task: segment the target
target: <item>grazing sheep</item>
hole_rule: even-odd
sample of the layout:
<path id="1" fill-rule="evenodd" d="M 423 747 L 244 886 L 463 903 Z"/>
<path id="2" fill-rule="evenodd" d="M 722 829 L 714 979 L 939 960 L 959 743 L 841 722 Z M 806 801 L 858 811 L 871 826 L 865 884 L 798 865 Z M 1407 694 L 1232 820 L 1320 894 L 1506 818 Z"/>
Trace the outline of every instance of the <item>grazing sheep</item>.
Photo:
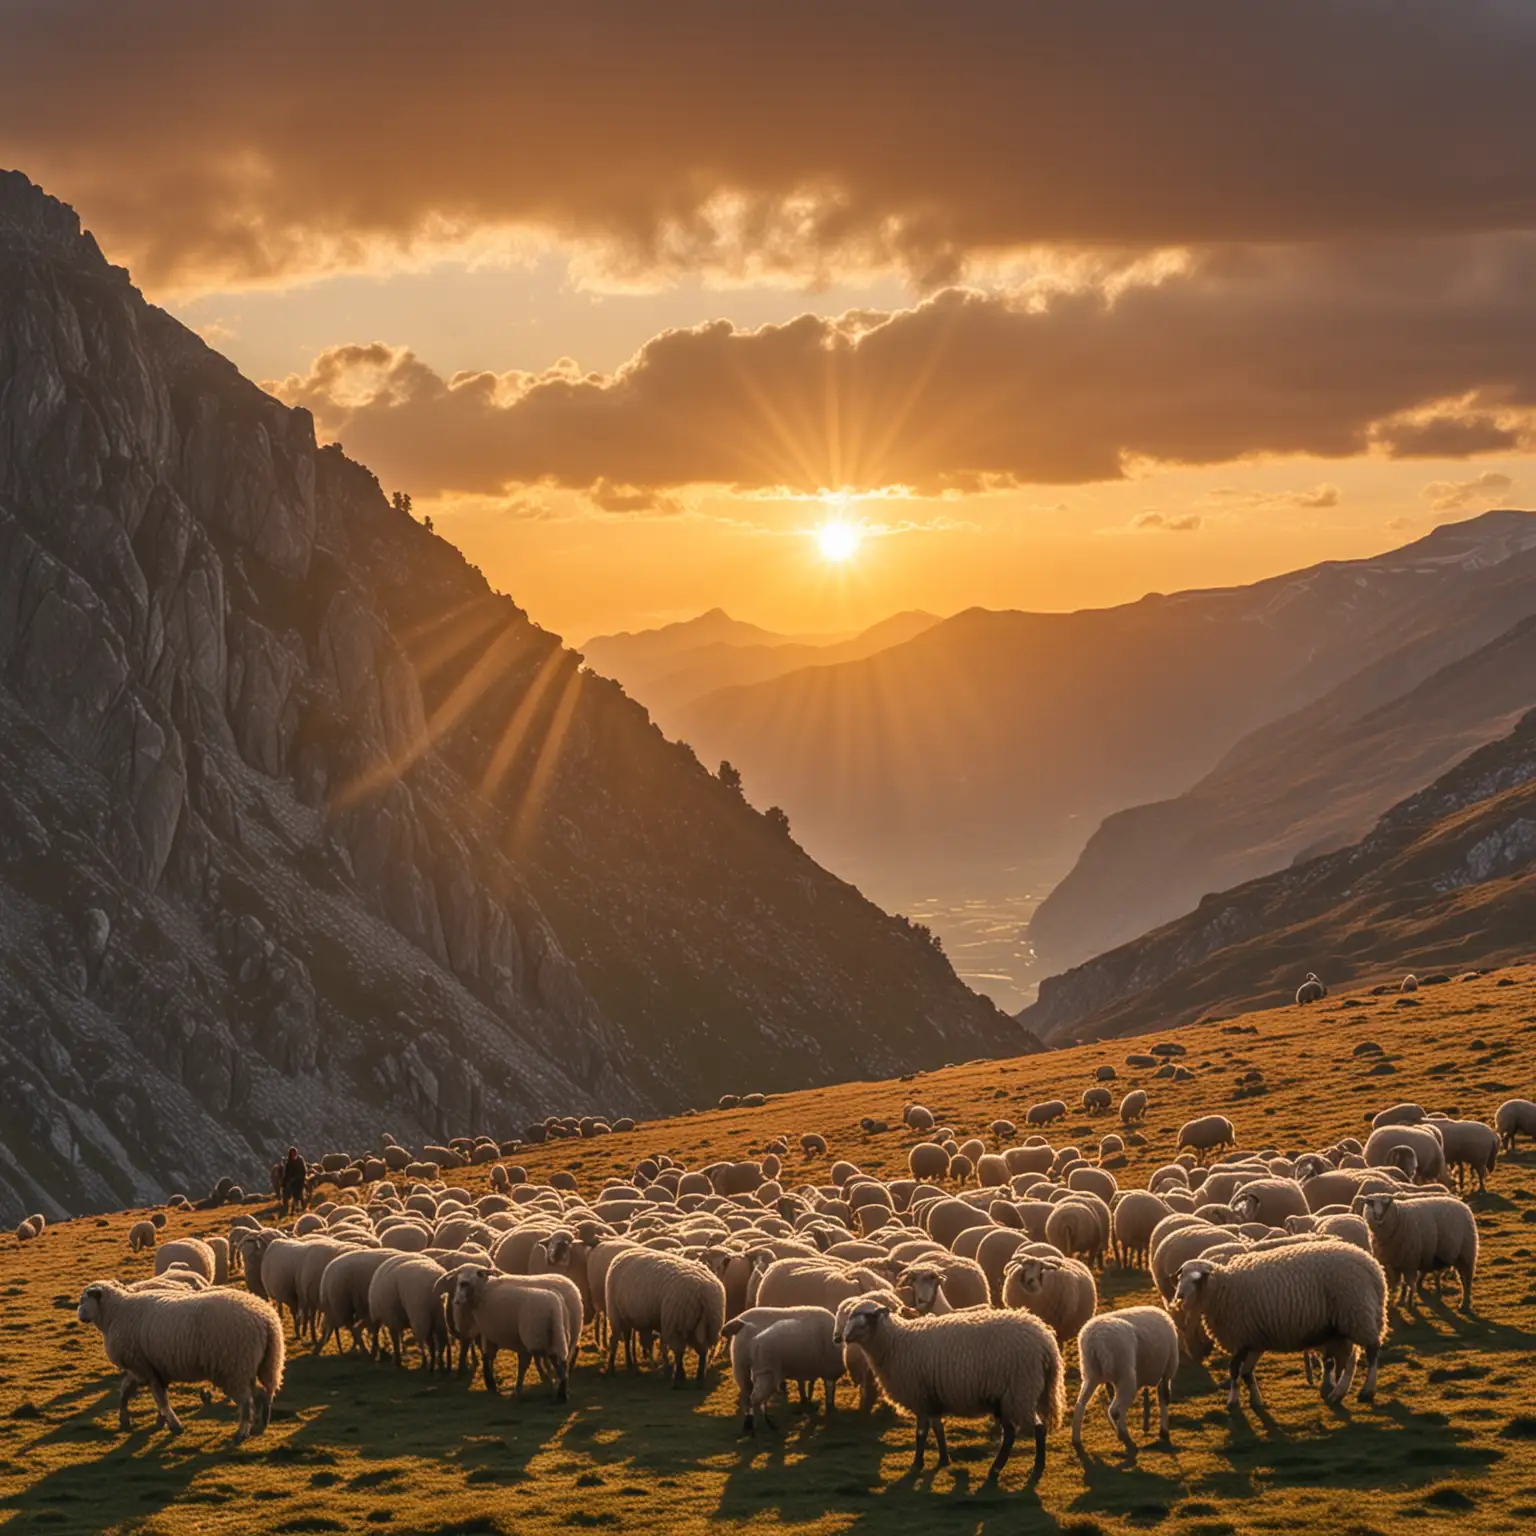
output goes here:
<path id="1" fill-rule="evenodd" d="M 828 1151 L 828 1144 L 826 1138 L 816 1133 L 805 1133 L 800 1138 L 800 1145 L 808 1161 L 818 1156 L 824 1156 Z"/>
<path id="2" fill-rule="evenodd" d="M 401 1335 L 408 1329 L 415 1338 L 423 1367 L 434 1369 L 449 1363 L 451 1351 L 445 1321 L 436 1288 L 445 1271 L 436 1261 L 423 1255 L 396 1254 L 376 1270 L 369 1285 L 367 1311 L 382 1341 L 387 1335 L 395 1367 L 402 1366 Z"/>
<path id="3" fill-rule="evenodd" d="M 914 1470 L 921 1470 L 930 1428 L 936 1433 L 941 1468 L 949 1461 L 943 1426 L 944 1416 L 995 1417 L 1001 1426 L 1002 1443 L 986 1479 L 994 1482 L 1008 1459 L 1019 1428 L 1034 1425 L 1035 1453 L 1031 1483 L 1044 1472 L 1047 1431 L 1060 1423 L 1063 1411 L 1063 1367 L 1057 1343 L 1047 1328 L 1028 1314 L 971 1310 L 940 1317 L 905 1320 L 879 1301 L 867 1299 L 839 1317 L 836 1339 L 864 1351 L 886 1398 L 916 1415 Z"/>
<path id="4" fill-rule="evenodd" d="M 1325 999 L 1329 993 L 1326 985 L 1313 973 L 1309 972 L 1306 978 L 1296 991 L 1295 1000 L 1298 1005 L 1305 1005 Z"/>
<path id="5" fill-rule="evenodd" d="M 1046 1173 L 1052 1165 L 1055 1155 L 1054 1149 L 1043 1142 L 1037 1145 L 1028 1145 L 1005 1149 L 1003 1155 L 1011 1176 L 1036 1173 Z"/>
<path id="6" fill-rule="evenodd" d="M 154 1273 L 160 1274 L 175 1264 L 184 1265 L 202 1276 L 212 1284 L 214 1280 L 216 1264 L 214 1253 L 207 1243 L 195 1238 L 184 1238 L 170 1241 L 160 1246 L 156 1254 Z"/>
<path id="7" fill-rule="evenodd" d="M 1446 1163 L 1455 1170 L 1458 1190 L 1464 1188 L 1468 1171 L 1475 1176 L 1479 1191 L 1486 1190 L 1486 1181 L 1496 1166 L 1500 1148 L 1499 1131 L 1483 1122 L 1448 1119 L 1437 1119 L 1432 1122 L 1441 1137 Z"/>
<path id="8" fill-rule="evenodd" d="M 971 1175 L 973 1171 L 973 1166 L 971 1158 L 963 1152 L 957 1152 L 951 1158 L 949 1168 L 949 1177 L 956 1182 L 965 1182 Z"/>
<path id="9" fill-rule="evenodd" d="M 1230 1119 L 1220 1114 L 1210 1114 L 1187 1122 L 1180 1128 L 1175 1149 L 1192 1148 L 1201 1162 L 1206 1154 L 1219 1149 L 1236 1145 L 1235 1129 Z"/>
<path id="10" fill-rule="evenodd" d="M 918 1131 L 929 1131 L 937 1124 L 936 1117 L 924 1106 L 915 1103 L 907 1105 L 903 1112 L 903 1120 L 909 1128 Z"/>
<path id="11" fill-rule="evenodd" d="M 1426 1121 L 1419 1125 L 1390 1125 L 1374 1130 L 1365 1143 L 1364 1158 L 1369 1167 L 1399 1167 L 1413 1181 L 1423 1183 L 1440 1182 L 1446 1173 L 1445 1151 L 1435 1122 Z M 1401 1157 L 1404 1152 L 1413 1154 L 1411 1166 Z"/>
<path id="12" fill-rule="evenodd" d="M 724 1326 L 726 1301 L 725 1288 L 707 1266 L 671 1253 L 647 1249 L 621 1251 L 606 1269 L 604 1310 L 609 1324 L 608 1372 L 615 1372 L 619 1342 L 624 1341 L 627 1366 L 634 1367 L 633 1340 L 635 1332 L 658 1334 L 664 1353 L 672 1359 L 674 1387 L 686 1384 L 685 1349 L 694 1348 L 698 1358 L 696 1382 L 702 1386 L 705 1369 Z"/>
<path id="13" fill-rule="evenodd" d="M 119 1397 L 119 1428 L 129 1430 L 128 1404 L 139 1389 L 148 1386 L 164 1425 L 175 1435 L 184 1427 L 169 1403 L 167 1387 L 178 1382 L 209 1383 L 237 1403 L 239 1415 L 234 1444 L 263 1431 L 269 1422 L 272 1401 L 282 1384 L 285 1357 L 282 1326 L 271 1305 L 245 1292 L 226 1289 L 195 1294 L 150 1290 L 134 1293 L 107 1279 L 86 1286 L 76 1310 L 79 1322 L 98 1326 L 108 1358 L 123 1374 Z"/>
<path id="14" fill-rule="evenodd" d="M 1513 1151 L 1517 1135 L 1521 1135 L 1536 1138 L 1536 1101 L 1516 1098 L 1505 1101 L 1498 1108 L 1495 1115 L 1495 1126 L 1505 1151 Z"/>
<path id="15" fill-rule="evenodd" d="M 976 1172 L 978 1183 L 984 1188 L 997 1187 L 1007 1184 L 1010 1175 L 1006 1159 L 1001 1154 L 985 1153 L 977 1160 Z"/>
<path id="16" fill-rule="evenodd" d="M 1393 1294 L 1406 1302 L 1422 1295 L 1423 1282 L 1430 1275 L 1454 1267 L 1462 1286 L 1461 1310 L 1470 1312 L 1479 1241 L 1475 1217 L 1469 1207 L 1459 1198 L 1435 1196 L 1413 1198 L 1376 1192 L 1362 1197 L 1362 1214 L 1370 1229 L 1372 1250 L 1384 1269 Z"/>
<path id="17" fill-rule="evenodd" d="M 1179 1362 L 1179 1338 L 1174 1323 L 1164 1310 L 1151 1306 L 1126 1307 L 1085 1321 L 1077 1337 L 1082 1384 L 1073 1415 L 1072 1439 L 1075 1447 L 1082 1450 L 1082 1418 L 1098 1387 L 1106 1388 L 1108 1418 L 1132 1460 L 1138 1453 L 1126 1427 L 1126 1417 L 1137 1392 L 1143 1391 L 1143 1434 L 1149 1429 L 1151 1392 L 1156 1389 L 1160 1414 L 1159 1442 L 1170 1441 L 1170 1410 L 1172 1381 Z"/>
<path id="18" fill-rule="evenodd" d="M 1237 1407 L 1239 1381 L 1245 1379 L 1253 1408 L 1264 1407 L 1253 1370 L 1264 1351 L 1324 1351 L 1323 1390 L 1324 1401 L 1341 1402 L 1354 1376 L 1357 1348 L 1365 1351 L 1367 1370 L 1358 1398 L 1368 1403 L 1374 1395 L 1379 1354 L 1386 1335 L 1386 1278 L 1378 1261 L 1349 1244 L 1320 1240 L 1238 1254 L 1218 1264 L 1205 1257 L 1188 1260 L 1180 1270 L 1175 1296 L 1179 1308 L 1230 1353 L 1228 1407 Z"/>
<path id="19" fill-rule="evenodd" d="M 950 1155 L 943 1146 L 933 1142 L 924 1142 L 914 1146 L 908 1154 L 908 1167 L 914 1179 L 921 1180 L 941 1181 L 948 1177 L 950 1166 Z"/>
<path id="20" fill-rule="evenodd" d="M 1101 1261 L 1104 1237 L 1098 1217 L 1091 1208 L 1074 1200 L 1065 1200 L 1053 1206 L 1044 1226 L 1044 1240 L 1069 1257 L 1084 1256 L 1091 1264 Z"/>
<path id="21" fill-rule="evenodd" d="M 743 1433 L 754 1433 L 758 1416 L 773 1427 L 767 1413 L 768 1404 L 790 1381 L 823 1383 L 827 1414 L 835 1412 L 835 1383 L 847 1370 L 844 1351 L 835 1338 L 835 1315 L 819 1308 L 786 1309 L 758 1326 L 742 1328 L 741 1319 L 726 1328 L 740 1330 L 731 1343 L 732 1370 L 737 1382 Z M 746 1402 L 740 1402 L 743 1377 L 747 1385 Z"/>
<path id="22" fill-rule="evenodd" d="M 1414 974 L 1410 973 L 1404 976 L 1399 989 L 1402 993 L 1413 993 L 1419 991 L 1419 981 Z"/>
<path id="23" fill-rule="evenodd" d="M 1373 1130 L 1389 1126 L 1418 1124 L 1429 1118 L 1422 1106 L 1416 1103 L 1400 1103 L 1379 1112 L 1371 1118 L 1371 1125 Z"/>
<path id="24" fill-rule="evenodd" d="M 1068 1112 L 1065 1102 L 1059 1099 L 1055 1099 L 1030 1106 L 1025 1115 L 1025 1122 L 1029 1125 L 1044 1125 L 1065 1117 Z"/>
<path id="25" fill-rule="evenodd" d="M 1067 1187 L 1074 1191 L 1086 1191 L 1094 1194 L 1107 1203 L 1113 1200 L 1118 1192 L 1118 1183 L 1112 1174 L 1104 1169 L 1084 1165 L 1073 1168 L 1067 1175 Z"/>
<path id="26" fill-rule="evenodd" d="M 468 1265 L 438 1279 L 435 1290 L 449 1293 L 455 1331 L 463 1338 L 473 1339 L 481 1350 L 483 1380 L 489 1393 L 498 1393 L 493 1361 L 501 1348 L 514 1349 L 519 1362 L 514 1394 L 520 1398 L 529 1363 L 536 1360 L 548 1363 L 554 1379 L 554 1401 L 567 1401 L 569 1364 L 575 1342 L 568 1333 L 568 1314 L 560 1296 L 533 1279 L 497 1275 L 486 1266 Z"/>
<path id="27" fill-rule="evenodd" d="M 1101 1162 L 1111 1158 L 1121 1156 L 1125 1150 L 1125 1142 L 1119 1134 L 1110 1133 L 1101 1137 L 1099 1145 L 1099 1155 Z"/>
<path id="28" fill-rule="evenodd" d="M 1027 1310 L 1045 1322 L 1062 1345 L 1076 1337 L 1086 1321 L 1093 1316 L 1097 1306 L 1097 1291 L 1091 1271 L 1084 1265 L 1069 1257 L 1028 1255 L 1012 1260 L 1006 1268 L 1003 1301 L 1005 1308 Z"/>
<path id="29" fill-rule="evenodd" d="M 1142 1190 L 1130 1190 L 1114 1206 L 1112 1221 L 1113 1243 L 1117 1261 L 1122 1267 L 1137 1265 L 1146 1267 L 1152 1233 L 1159 1222 L 1169 1214 L 1169 1207 L 1158 1195 Z"/>
<path id="30" fill-rule="evenodd" d="M 1148 1093 L 1142 1089 L 1133 1089 L 1122 1098 L 1119 1108 L 1119 1118 L 1122 1124 L 1129 1125 L 1137 1123 L 1144 1117 L 1149 1105 Z"/>
<path id="31" fill-rule="evenodd" d="M 1111 1064 L 1106 1063 L 1098 1066 L 1095 1070 L 1095 1079 L 1100 1082 L 1106 1082 L 1115 1080 L 1118 1074 L 1116 1068 Z"/>
<path id="32" fill-rule="evenodd" d="M 133 1225 L 129 1233 L 129 1241 L 130 1251 L 137 1252 L 147 1248 L 155 1248 L 159 1231 L 151 1220 L 142 1220 Z"/>
<path id="33" fill-rule="evenodd" d="M 316 1344 L 316 1353 L 322 1353 L 332 1335 L 336 1334 L 338 1352 L 342 1349 L 341 1330 L 345 1329 L 350 1333 L 354 1349 L 363 1349 L 363 1332 L 372 1329 L 376 1347 L 377 1333 L 367 1306 L 372 1278 L 381 1266 L 397 1257 L 394 1251 L 383 1248 L 354 1250 L 338 1255 L 327 1264 L 321 1278 L 319 1296 L 319 1315 L 324 1320 Z"/>
<path id="34" fill-rule="evenodd" d="M 1084 1110 L 1090 1113 L 1106 1111 L 1111 1107 L 1113 1100 L 1110 1090 L 1101 1086 L 1090 1086 L 1081 1094 L 1081 1105 Z"/>

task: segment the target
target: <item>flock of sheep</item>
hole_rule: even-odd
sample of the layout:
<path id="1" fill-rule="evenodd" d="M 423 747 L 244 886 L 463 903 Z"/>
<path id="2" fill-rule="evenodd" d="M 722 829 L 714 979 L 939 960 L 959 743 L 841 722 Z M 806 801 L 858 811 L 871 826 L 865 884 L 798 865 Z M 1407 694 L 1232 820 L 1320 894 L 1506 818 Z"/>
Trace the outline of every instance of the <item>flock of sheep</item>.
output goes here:
<path id="1" fill-rule="evenodd" d="M 100 1329 L 108 1358 L 122 1374 L 120 1424 L 138 1390 L 149 1389 L 164 1427 L 180 1429 L 167 1389 L 193 1383 L 224 1392 L 240 1409 L 236 1443 L 264 1429 L 284 1372 L 284 1310 L 297 1339 L 403 1364 L 409 1340 L 423 1369 L 479 1369 L 493 1393 L 499 1356 L 516 1357 L 518 1395 L 531 1366 L 563 1401 L 586 1333 L 610 1372 L 659 1356 L 676 1384 L 702 1379 L 719 1346 L 727 1348 L 743 1433 L 754 1433 L 792 1384 L 805 1402 L 821 1383 L 830 1414 L 838 1382 L 848 1377 L 866 1411 L 881 1397 L 916 1418 L 915 1468 L 923 1465 L 930 1432 L 946 1464 L 945 1418 L 995 1418 L 1002 1440 L 988 1478 L 1000 1473 L 1021 1430 L 1033 1436 L 1033 1481 L 1065 1411 L 1065 1353 L 1075 1340 L 1080 1379 L 1071 1440 L 1081 1448 L 1084 1411 L 1102 1387 L 1114 1432 L 1134 1459 L 1128 1412 L 1141 1392 L 1145 1435 L 1154 1394 L 1166 1442 L 1173 1378 L 1182 1355 L 1200 1361 L 1218 1346 L 1229 1358 L 1229 1402 L 1263 1403 L 1255 1368 L 1264 1354 L 1298 1354 L 1327 1401 L 1342 1401 L 1364 1356 L 1359 1399 L 1373 1397 L 1391 1297 L 1410 1305 L 1452 1271 L 1470 1309 L 1479 1248 L 1476 1218 L 1458 1191 L 1471 1178 L 1481 1187 L 1518 1135 L 1536 1136 L 1536 1102 L 1509 1100 L 1488 1126 L 1398 1104 L 1375 1116 L 1369 1136 L 1307 1151 L 1243 1150 L 1229 1118 L 1205 1114 L 1181 1127 L 1172 1158 L 1136 1189 L 1118 1186 L 1125 1137 L 1107 1133 L 1092 1156 L 1001 1120 L 965 1141 L 920 1104 L 907 1105 L 910 1177 L 880 1179 L 838 1160 L 824 1185 L 794 1180 L 789 1164 L 827 1154 L 824 1136 L 779 1137 L 757 1158 L 688 1169 L 662 1153 L 639 1158 L 629 1179 L 583 1195 L 570 1174 L 530 1183 L 523 1169 L 493 1163 L 488 1194 L 430 1177 L 381 1178 L 318 1203 L 281 1229 L 240 1212 L 225 1235 L 162 1241 L 163 1215 L 136 1224 L 130 1245 L 155 1249 L 155 1277 L 129 1284 L 103 1279 L 85 1288 L 77 1316 Z M 1161 1303 L 1101 1311 L 1097 1277 L 1108 1264 L 1148 1271 Z M 1137 1088 L 1118 1105 L 1125 1134 L 1147 1113 L 1148 1094 Z M 1085 1110 L 1109 1110 L 1108 1065 L 1081 1096 Z M 1047 1126 L 1068 1114 L 1062 1099 L 1031 1107 L 1026 1126 Z M 401 1173 L 432 1161 L 407 1155 Z M 1168 1067 L 1182 1047 L 1160 1050 Z"/>

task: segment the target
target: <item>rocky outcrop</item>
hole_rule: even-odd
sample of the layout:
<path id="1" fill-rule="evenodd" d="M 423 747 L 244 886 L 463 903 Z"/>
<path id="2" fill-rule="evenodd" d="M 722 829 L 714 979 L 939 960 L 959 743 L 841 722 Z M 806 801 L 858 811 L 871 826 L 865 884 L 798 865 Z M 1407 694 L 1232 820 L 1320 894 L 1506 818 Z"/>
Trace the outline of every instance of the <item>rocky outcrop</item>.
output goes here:
<path id="1" fill-rule="evenodd" d="M 369 471 L 314 441 L 310 416 L 277 403 L 134 289 L 63 207 L 15 173 L 0 173 L 0 1073 L 0 1209 L 72 1210 L 137 1202 L 179 1187 L 197 1195 L 225 1172 L 250 1185 L 291 1138 L 313 1149 L 478 1132 L 507 1137 L 534 1115 L 581 1108 L 645 1114 L 742 1086 L 782 1087 L 1022 1048 L 1018 1027 L 961 985 L 936 949 L 829 875 L 648 721 L 643 711 L 489 587 L 455 550 L 391 505 Z"/>

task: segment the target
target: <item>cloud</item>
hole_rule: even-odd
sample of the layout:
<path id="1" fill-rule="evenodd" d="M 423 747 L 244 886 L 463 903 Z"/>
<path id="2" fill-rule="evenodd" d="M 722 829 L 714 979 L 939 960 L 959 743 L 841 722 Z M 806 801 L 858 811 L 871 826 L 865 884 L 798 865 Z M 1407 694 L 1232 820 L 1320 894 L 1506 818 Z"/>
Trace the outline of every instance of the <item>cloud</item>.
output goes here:
<path id="1" fill-rule="evenodd" d="M 1466 415 L 1435 414 L 1386 423 L 1377 430 L 1375 438 L 1391 458 L 1462 458 L 1481 453 L 1517 451 L 1521 445 L 1521 432 L 1488 414 L 1473 413 Z"/>
<path id="2" fill-rule="evenodd" d="M 1368 451 L 1382 424 L 1453 401 L 1515 421 L 1536 412 L 1536 239 L 1490 241 L 1469 254 L 1460 242 L 1420 242 L 1409 247 L 1220 253 L 1157 285 L 1127 288 L 1111 301 L 1092 289 L 1003 295 L 949 288 L 906 310 L 828 318 L 809 315 L 748 331 L 724 321 L 659 333 L 613 374 L 584 373 L 567 362 L 547 372 L 438 374 L 408 350 L 372 343 L 327 349 L 308 371 L 272 386 L 283 399 L 315 411 L 321 431 L 415 493 L 486 492 L 541 482 L 623 499 L 637 511 L 644 494 L 705 482 L 743 490 L 908 487 L 918 493 L 1116 480 L 1141 462 L 1209 465 L 1269 454 L 1344 457 Z M 1334 485 L 1270 494 L 1264 503 L 1323 509 L 1339 500 Z"/>
<path id="3" fill-rule="evenodd" d="M 1163 531 L 1179 533 L 1198 531 L 1202 525 L 1202 518 L 1196 514 L 1165 514 L 1155 511 L 1146 511 L 1133 518 L 1130 525 L 1135 531 Z"/>
<path id="4" fill-rule="evenodd" d="M 486 5 L 476 0 L 265 0 L 259 5 L 208 4 L 206 0 L 53 0 L 7 5 L 0 65 L 0 155 L 75 203 L 115 257 L 155 288 L 273 282 L 461 246 L 484 252 L 520 230 L 575 244 L 632 277 L 687 270 L 814 275 L 830 267 L 896 264 L 930 286 L 954 280 L 971 258 L 1047 244 L 1106 249 L 1503 231 L 1536 228 L 1536 159 L 1517 150 L 1536 139 L 1536 12 L 1507 0 L 1420 0 L 1388 7 L 1337 0 L 950 0 L 939 23 L 929 0 L 779 0 L 755 7 L 708 0 L 567 0 Z"/>
<path id="5" fill-rule="evenodd" d="M 1506 474 L 1489 471 L 1467 480 L 1461 481 L 1443 480 L 1432 482 L 1424 487 L 1422 494 L 1430 501 L 1432 510 L 1438 512 L 1459 510 L 1480 501 L 1497 500 L 1512 488 L 1514 481 Z"/>
<path id="6" fill-rule="evenodd" d="M 1325 482 L 1308 489 L 1276 490 L 1246 490 L 1232 486 L 1216 487 L 1200 499 L 1211 504 L 1248 510 L 1270 510 L 1290 508 L 1306 510 L 1322 510 L 1336 507 L 1342 499 L 1340 489 L 1332 483 Z"/>

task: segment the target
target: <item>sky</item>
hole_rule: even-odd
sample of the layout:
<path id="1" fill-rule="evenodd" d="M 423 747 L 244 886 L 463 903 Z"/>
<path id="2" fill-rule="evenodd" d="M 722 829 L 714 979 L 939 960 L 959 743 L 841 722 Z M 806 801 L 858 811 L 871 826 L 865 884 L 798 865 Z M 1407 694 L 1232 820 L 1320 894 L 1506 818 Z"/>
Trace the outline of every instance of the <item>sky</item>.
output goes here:
<path id="1" fill-rule="evenodd" d="M 0 159 L 67 201 L 144 290 L 377 472 L 541 622 L 571 639 L 669 621 L 714 607 L 784 632 L 849 631 L 901 609 L 1072 608 L 1368 554 L 1491 507 L 1536 504 L 1536 7 L 1519 0 L 992 0 L 560 1 L 560 5 L 357 0 L 209 6 L 196 0 L 0 0 Z"/>

